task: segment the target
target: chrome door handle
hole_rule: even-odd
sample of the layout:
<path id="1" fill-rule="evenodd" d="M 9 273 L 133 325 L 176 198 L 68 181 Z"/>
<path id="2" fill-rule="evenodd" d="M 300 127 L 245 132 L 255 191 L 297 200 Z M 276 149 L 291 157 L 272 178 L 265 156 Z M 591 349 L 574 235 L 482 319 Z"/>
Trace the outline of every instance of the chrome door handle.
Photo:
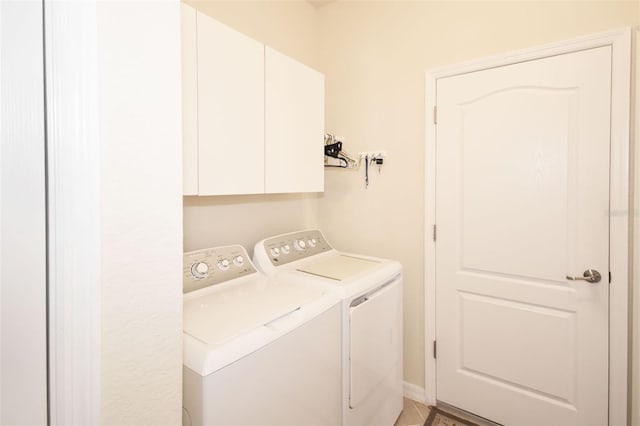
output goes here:
<path id="1" fill-rule="evenodd" d="M 577 280 L 583 280 L 592 283 L 597 283 L 601 281 L 601 274 L 596 270 L 590 269 L 586 269 L 588 270 L 585 270 L 582 277 L 573 277 L 566 275 L 566 279 L 574 281 Z"/>

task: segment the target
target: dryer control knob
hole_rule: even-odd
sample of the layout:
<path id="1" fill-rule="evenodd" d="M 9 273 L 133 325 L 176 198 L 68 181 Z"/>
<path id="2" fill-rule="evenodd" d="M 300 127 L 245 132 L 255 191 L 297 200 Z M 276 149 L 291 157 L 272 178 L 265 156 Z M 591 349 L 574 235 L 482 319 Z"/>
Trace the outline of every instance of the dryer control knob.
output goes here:
<path id="1" fill-rule="evenodd" d="M 276 257 L 278 257 L 280 253 L 280 249 L 276 247 L 272 248 L 271 247 L 270 252 L 271 256 L 275 258 Z"/>
<path id="2" fill-rule="evenodd" d="M 299 251 L 306 249 L 306 244 L 304 240 L 300 239 L 294 242 L 294 248 Z"/>
<path id="3" fill-rule="evenodd" d="M 290 246 L 287 244 L 286 244 L 281 247 L 281 249 L 282 253 L 287 254 L 291 253 L 290 252 Z"/>
<path id="4" fill-rule="evenodd" d="M 244 264 L 244 260 L 243 256 L 239 255 L 233 258 L 233 263 L 237 266 L 241 266 Z"/>
<path id="5" fill-rule="evenodd" d="M 317 239 L 316 238 L 312 238 L 308 240 L 308 245 L 311 247 L 316 247 L 317 243 Z"/>
<path id="6" fill-rule="evenodd" d="M 226 258 L 219 261 L 218 260 L 218 265 L 219 269 L 223 270 L 227 270 L 229 268 L 230 264 L 230 263 L 229 259 L 226 259 Z"/>
<path id="7" fill-rule="evenodd" d="M 209 269 L 208 265 L 204 262 L 197 262 L 192 265 L 191 270 L 192 274 L 195 278 L 200 279 L 206 278 L 206 277 L 208 273 Z"/>

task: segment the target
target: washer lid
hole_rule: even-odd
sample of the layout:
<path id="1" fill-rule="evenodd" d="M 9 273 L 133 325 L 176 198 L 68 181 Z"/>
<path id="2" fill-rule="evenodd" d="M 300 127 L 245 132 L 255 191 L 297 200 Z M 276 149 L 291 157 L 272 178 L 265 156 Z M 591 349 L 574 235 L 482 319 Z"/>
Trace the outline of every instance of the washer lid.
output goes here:
<path id="1" fill-rule="evenodd" d="M 186 300 L 184 304 L 184 317 L 183 332 L 208 345 L 220 345 L 295 311 L 305 304 L 322 297 L 325 291 L 311 286 L 288 282 L 278 282 L 261 279 L 242 283 Z"/>
<path id="2" fill-rule="evenodd" d="M 339 281 L 342 281 L 369 269 L 379 265 L 380 261 L 365 259 L 353 256 L 341 254 L 337 256 L 333 256 L 312 264 L 305 265 L 297 270 L 303 272 Z"/>

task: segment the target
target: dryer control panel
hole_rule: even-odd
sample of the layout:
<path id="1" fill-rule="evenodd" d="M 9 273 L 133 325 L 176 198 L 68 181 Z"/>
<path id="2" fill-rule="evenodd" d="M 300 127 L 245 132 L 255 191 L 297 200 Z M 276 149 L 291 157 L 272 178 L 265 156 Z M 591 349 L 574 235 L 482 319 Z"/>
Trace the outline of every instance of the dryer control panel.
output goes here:
<path id="1" fill-rule="evenodd" d="M 255 256 L 260 256 L 260 261 L 267 257 L 272 266 L 277 267 L 298 260 L 319 254 L 333 249 L 326 240 L 323 235 L 319 230 L 306 230 L 277 236 L 266 239 L 257 243 L 254 252 Z"/>
<path id="2" fill-rule="evenodd" d="M 188 252 L 184 253 L 183 260 L 183 294 L 206 287 L 214 285 L 257 272 L 246 251 L 241 245 L 226 246 L 211 248 Z"/>

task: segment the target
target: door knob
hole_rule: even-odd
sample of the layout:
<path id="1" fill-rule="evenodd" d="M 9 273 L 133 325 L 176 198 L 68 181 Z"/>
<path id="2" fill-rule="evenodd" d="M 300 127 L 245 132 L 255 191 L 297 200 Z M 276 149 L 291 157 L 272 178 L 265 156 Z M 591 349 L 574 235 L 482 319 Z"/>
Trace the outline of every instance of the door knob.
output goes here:
<path id="1" fill-rule="evenodd" d="M 588 269 L 586 270 L 585 270 L 582 277 L 573 277 L 566 275 L 566 279 L 574 281 L 577 280 L 583 280 L 592 283 L 597 283 L 601 281 L 601 274 L 596 270 L 592 269 Z"/>

